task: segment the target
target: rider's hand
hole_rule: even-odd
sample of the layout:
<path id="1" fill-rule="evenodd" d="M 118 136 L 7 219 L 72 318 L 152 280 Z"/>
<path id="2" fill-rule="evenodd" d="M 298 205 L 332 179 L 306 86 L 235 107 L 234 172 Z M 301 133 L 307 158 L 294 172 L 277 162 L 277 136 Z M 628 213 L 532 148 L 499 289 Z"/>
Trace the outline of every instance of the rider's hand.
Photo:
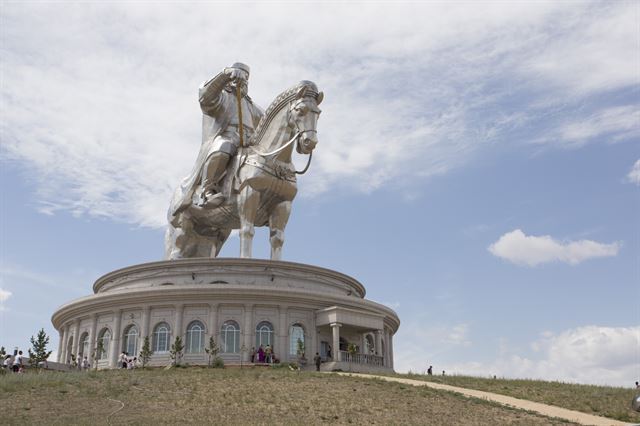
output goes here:
<path id="1" fill-rule="evenodd" d="M 247 79 L 247 74 L 244 70 L 237 68 L 228 67 L 223 70 L 225 74 L 229 76 L 231 80 L 236 80 L 238 79 L 246 81 Z"/>

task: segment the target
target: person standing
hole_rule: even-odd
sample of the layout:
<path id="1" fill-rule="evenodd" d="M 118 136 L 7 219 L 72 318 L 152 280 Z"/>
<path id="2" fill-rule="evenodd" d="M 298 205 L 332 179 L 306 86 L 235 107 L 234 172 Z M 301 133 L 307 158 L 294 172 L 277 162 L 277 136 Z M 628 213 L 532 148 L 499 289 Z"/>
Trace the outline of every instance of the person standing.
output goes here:
<path id="1" fill-rule="evenodd" d="M 272 357 L 272 349 L 270 345 L 267 345 L 265 349 L 265 362 L 267 363 L 271 363 Z"/>
<path id="2" fill-rule="evenodd" d="M 119 364 L 120 368 L 125 369 L 127 368 L 127 356 L 126 352 L 122 351 L 119 357 Z"/>
<path id="3" fill-rule="evenodd" d="M 11 354 L 7 354 L 4 359 L 3 362 L 3 368 L 8 372 L 10 372 L 12 369 L 13 359 L 12 361 L 12 356 Z"/>
<path id="4" fill-rule="evenodd" d="M 427 371 L 427 373 L 430 377 L 433 373 L 432 366 L 430 365 Z"/>
<path id="5" fill-rule="evenodd" d="M 259 363 L 263 363 L 264 361 L 264 349 L 262 345 L 262 343 L 259 347 L 258 352 L 258 361 Z"/>
<path id="6" fill-rule="evenodd" d="M 316 367 L 316 371 L 320 371 L 321 359 L 321 358 L 318 352 L 317 351 L 314 358 L 314 362 Z"/>
<path id="7" fill-rule="evenodd" d="M 19 351 L 17 356 L 15 358 L 13 364 L 13 372 L 20 372 L 23 368 L 23 352 Z"/>

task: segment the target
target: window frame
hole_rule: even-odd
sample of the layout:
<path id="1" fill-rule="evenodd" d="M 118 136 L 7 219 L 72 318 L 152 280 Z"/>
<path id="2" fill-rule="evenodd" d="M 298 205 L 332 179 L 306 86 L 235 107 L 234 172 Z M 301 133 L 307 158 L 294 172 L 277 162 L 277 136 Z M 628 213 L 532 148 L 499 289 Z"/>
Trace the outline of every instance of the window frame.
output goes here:
<path id="1" fill-rule="evenodd" d="M 268 345 L 270 345 L 273 349 L 274 328 L 272 323 L 268 321 L 262 321 L 256 325 L 255 336 L 255 347 L 259 348 L 262 344 L 264 349 Z M 266 335 L 266 341 L 262 338 Z"/>
<path id="2" fill-rule="evenodd" d="M 221 334 L 220 338 L 221 344 L 221 352 L 228 354 L 235 354 L 240 353 L 240 335 L 241 329 L 239 325 L 236 321 L 232 320 L 228 320 L 223 323 L 221 330 Z M 229 345 L 228 338 L 229 334 L 233 336 L 233 350 L 229 352 Z"/>
<path id="3" fill-rule="evenodd" d="M 155 354 L 164 354 L 169 352 L 171 332 L 171 328 L 167 322 L 163 321 L 156 324 L 153 329 L 152 338 L 152 352 Z M 166 337 L 164 348 L 160 347 L 161 338 L 161 334 Z M 166 330 L 161 333 L 160 330 L 162 328 Z"/>
<path id="4" fill-rule="evenodd" d="M 198 320 L 193 320 L 188 326 L 186 330 L 185 343 L 185 353 L 196 354 L 204 353 L 205 339 L 206 328 L 202 322 Z M 196 332 L 199 340 L 199 344 L 194 351 L 194 336 Z M 194 329 L 197 326 L 199 331 L 195 332 Z"/>

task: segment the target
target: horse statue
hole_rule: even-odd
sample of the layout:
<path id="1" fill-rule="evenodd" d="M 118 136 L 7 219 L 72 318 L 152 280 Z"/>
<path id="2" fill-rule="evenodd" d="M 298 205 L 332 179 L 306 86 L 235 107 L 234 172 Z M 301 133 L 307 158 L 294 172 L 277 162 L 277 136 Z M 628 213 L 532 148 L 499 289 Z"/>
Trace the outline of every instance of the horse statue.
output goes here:
<path id="1" fill-rule="evenodd" d="M 229 196 L 223 204 L 213 208 L 205 208 L 196 199 L 201 195 L 202 187 L 193 194 L 193 201 L 183 210 L 174 208 L 182 190 L 177 187 L 169 212 L 169 223 L 165 237 L 165 258 L 170 259 L 201 257 L 216 257 L 233 229 L 239 229 L 241 258 L 251 258 L 254 226 L 268 226 L 270 230 L 271 260 L 281 260 L 284 231 L 290 215 L 293 201 L 297 192 L 296 174 L 302 174 L 308 169 L 313 151 L 317 143 L 317 120 L 321 112 L 318 106 L 322 102 L 323 94 L 312 81 L 303 81 L 279 94 L 265 112 L 254 133 L 229 164 L 222 184 Z M 294 145 L 298 153 L 309 155 L 307 166 L 299 173 L 291 161 Z"/>

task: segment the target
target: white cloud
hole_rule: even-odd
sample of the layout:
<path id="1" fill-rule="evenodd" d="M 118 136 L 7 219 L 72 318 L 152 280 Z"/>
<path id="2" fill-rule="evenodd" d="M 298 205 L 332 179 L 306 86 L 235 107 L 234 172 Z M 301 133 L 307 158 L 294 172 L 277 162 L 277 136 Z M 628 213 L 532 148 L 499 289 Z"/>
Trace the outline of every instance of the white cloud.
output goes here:
<path id="1" fill-rule="evenodd" d="M 605 135 L 609 141 L 613 142 L 635 138 L 640 138 L 640 126 L 637 125 L 640 121 L 640 110 L 634 105 L 617 107 L 605 109 L 578 121 L 564 124 L 559 130 L 558 138 L 560 142 L 568 146 L 579 146 L 584 144 L 590 140 Z"/>
<path id="2" fill-rule="evenodd" d="M 619 242 L 604 244 L 589 240 L 583 240 L 568 242 L 560 242 L 547 235 L 543 236 L 527 236 L 519 228 L 503 235 L 494 243 L 489 246 L 488 250 L 494 255 L 519 265 L 535 266 L 543 263 L 554 262 L 564 262 L 574 265 L 592 258 L 616 256 L 621 246 Z"/>
<path id="3" fill-rule="evenodd" d="M 503 353 L 494 362 L 469 362 L 446 365 L 447 369 L 455 374 L 486 376 L 496 375 L 500 377 L 515 378 L 526 378 L 629 387 L 640 375 L 640 327 L 615 327 L 585 326 L 564 331 L 558 334 L 547 333 L 531 345 L 535 348 L 536 360 L 529 355 Z"/>
<path id="4" fill-rule="evenodd" d="M 396 371 L 405 372 L 410 370 L 414 372 L 421 372 L 425 370 L 430 362 L 453 350 L 473 346 L 469 336 L 470 332 L 469 325 L 465 323 L 451 324 L 430 324 L 425 320 L 413 319 L 403 323 L 393 340 L 394 352 L 394 367 Z"/>
<path id="5" fill-rule="evenodd" d="M 640 185 L 640 159 L 634 163 L 634 164 L 630 172 L 628 173 L 627 177 L 628 181 L 637 185 Z"/>
<path id="6" fill-rule="evenodd" d="M 4 303 L 6 301 L 11 297 L 12 293 L 10 291 L 0 288 L 0 303 Z"/>
<path id="7" fill-rule="evenodd" d="M 629 137 L 628 121 L 621 110 L 612 115 L 599 109 L 573 114 L 570 122 L 547 120 L 550 103 L 557 116 L 592 95 L 633 86 L 638 71 L 633 59 L 635 26 L 628 4 L 583 5 L 552 3 L 463 5 L 413 4 L 400 8 L 377 4 L 317 5 L 250 5 L 198 4 L 185 7 L 173 4 L 158 5 L 151 10 L 139 4 L 58 5 L 24 3 L 6 4 L 0 12 L 3 33 L 1 130 L 3 135 L 2 156 L 23 162 L 32 182 L 37 185 L 41 211 L 47 215 L 63 210 L 150 226 L 163 226 L 170 193 L 192 166 L 200 143 L 200 113 L 196 98 L 197 85 L 237 59 L 252 65 L 251 96 L 265 107 L 277 93 L 300 79 L 315 80 L 326 93 L 319 129 L 320 141 L 310 173 L 300 180 L 302 197 L 325 192 L 339 183 L 342 191 L 370 192 L 389 185 L 410 193 L 416 183 L 465 165 L 481 150 L 498 141 L 530 140 L 535 133 L 574 141 L 606 134 L 621 138 Z M 300 16 L 312 16 L 304 31 L 291 32 Z M 551 128 L 530 130 L 541 123 Z"/>
<path id="8" fill-rule="evenodd" d="M 521 71 L 530 78 L 539 78 L 539 84 L 561 87 L 571 93 L 581 94 L 605 91 L 623 86 L 636 86 L 640 65 L 633 53 L 637 48 L 637 9 L 635 4 L 619 2 L 595 8 L 586 7 L 573 14 L 556 17 L 563 20 L 561 35 L 551 32 L 544 34 L 537 34 L 538 49 L 532 50 L 530 55 L 521 65 Z M 599 14 L 597 19 L 589 18 L 592 12 Z"/>
<path id="9" fill-rule="evenodd" d="M 5 290 L 2 288 L 0 288 L 0 311 L 3 311 L 7 309 L 4 306 L 4 302 L 5 302 L 12 296 L 12 292 Z"/>

